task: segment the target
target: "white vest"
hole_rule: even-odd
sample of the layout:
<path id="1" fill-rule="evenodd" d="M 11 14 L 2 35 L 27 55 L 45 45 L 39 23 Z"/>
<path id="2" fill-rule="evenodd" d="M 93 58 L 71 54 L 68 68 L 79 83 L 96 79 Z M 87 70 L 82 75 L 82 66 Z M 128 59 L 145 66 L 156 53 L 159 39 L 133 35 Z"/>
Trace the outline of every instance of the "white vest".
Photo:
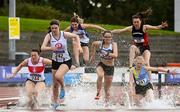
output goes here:
<path id="1" fill-rule="evenodd" d="M 86 34 L 85 30 L 78 29 L 78 32 L 74 31 L 72 33 L 79 35 L 80 41 L 80 42 L 85 43 L 89 43 L 89 39 Z"/>
<path id="2" fill-rule="evenodd" d="M 110 56 L 105 56 L 103 55 L 103 51 L 105 51 L 111 53 L 113 52 L 112 43 L 108 45 L 110 46 L 108 48 L 104 48 L 103 46 L 103 42 L 102 41 L 99 49 L 101 49 L 99 51 L 99 55 L 101 59 L 110 60 L 114 59 Z"/>
<path id="3" fill-rule="evenodd" d="M 62 30 L 60 33 L 60 38 L 57 40 L 53 35 L 51 31 L 50 34 L 51 38 L 50 43 L 51 47 L 56 47 L 60 48 L 56 51 L 53 51 L 52 57 L 52 61 L 53 60 L 57 62 L 62 62 L 70 60 L 71 58 L 67 49 L 67 39 L 64 38 L 64 33 Z"/>

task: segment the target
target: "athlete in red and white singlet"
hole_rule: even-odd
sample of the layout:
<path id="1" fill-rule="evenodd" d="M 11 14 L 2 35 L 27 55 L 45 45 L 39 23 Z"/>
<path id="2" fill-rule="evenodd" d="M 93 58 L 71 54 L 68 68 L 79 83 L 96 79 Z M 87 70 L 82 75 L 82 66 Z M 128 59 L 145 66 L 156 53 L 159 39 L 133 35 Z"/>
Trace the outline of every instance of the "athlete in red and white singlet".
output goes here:
<path id="1" fill-rule="evenodd" d="M 28 59 L 28 71 L 29 69 L 28 79 L 29 79 L 33 81 L 44 81 L 45 80 L 44 71 L 45 70 L 45 66 L 42 61 L 44 60 L 42 59 L 44 58 L 40 57 L 38 63 L 37 64 L 33 64 L 31 60 L 33 59 L 29 58 Z"/>
<path id="2" fill-rule="evenodd" d="M 31 52 L 31 57 L 27 59 L 26 59 L 18 65 L 16 69 L 14 70 L 16 71 L 13 71 L 11 76 L 7 77 L 7 79 L 15 77 L 17 73 L 21 70 L 22 67 L 27 66 L 28 66 L 28 69 L 29 73 L 27 79 L 25 83 L 25 87 L 27 94 L 28 98 L 29 96 L 29 101 L 27 102 L 28 106 L 32 108 L 32 109 L 36 108 L 34 107 L 37 103 L 38 105 L 37 97 L 39 97 L 41 91 L 45 89 L 45 78 L 44 73 L 45 65 L 51 65 L 52 63 L 52 61 L 46 58 L 43 58 L 39 56 L 39 51 L 35 49 L 34 48 Z"/>

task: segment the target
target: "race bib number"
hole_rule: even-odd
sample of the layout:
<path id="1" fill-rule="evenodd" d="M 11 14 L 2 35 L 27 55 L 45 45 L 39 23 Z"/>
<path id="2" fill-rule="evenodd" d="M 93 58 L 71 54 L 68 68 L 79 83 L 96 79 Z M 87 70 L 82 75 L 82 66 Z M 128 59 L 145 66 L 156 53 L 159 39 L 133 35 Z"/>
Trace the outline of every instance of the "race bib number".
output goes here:
<path id="1" fill-rule="evenodd" d="M 41 75 L 39 74 L 30 74 L 31 79 L 35 81 L 37 81 L 41 80 Z"/>
<path id="2" fill-rule="evenodd" d="M 63 53 L 60 53 L 56 54 L 56 57 L 59 59 L 63 59 Z"/>
<path id="3" fill-rule="evenodd" d="M 64 59 L 63 53 L 56 53 L 54 54 L 53 55 L 53 59 L 55 59 L 57 61 L 61 61 L 61 63 Z"/>
<path id="4" fill-rule="evenodd" d="M 143 86 L 147 84 L 147 79 L 145 78 L 146 79 L 138 80 L 136 82 L 137 84 Z"/>

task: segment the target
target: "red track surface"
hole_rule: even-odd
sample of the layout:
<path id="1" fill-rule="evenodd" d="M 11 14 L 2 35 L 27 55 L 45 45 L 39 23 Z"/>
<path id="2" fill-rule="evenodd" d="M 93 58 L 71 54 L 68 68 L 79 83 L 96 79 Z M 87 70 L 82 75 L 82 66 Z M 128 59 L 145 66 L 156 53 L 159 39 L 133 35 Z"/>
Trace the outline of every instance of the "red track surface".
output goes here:
<path id="1" fill-rule="evenodd" d="M 7 97 L 7 100 L 1 100 L 0 103 L 0 107 L 5 106 L 10 102 L 13 102 L 18 100 L 11 100 L 13 99 L 8 100 L 8 98 L 17 97 L 19 96 L 19 91 L 21 87 L 0 87 L 0 99 L 6 99 Z"/>

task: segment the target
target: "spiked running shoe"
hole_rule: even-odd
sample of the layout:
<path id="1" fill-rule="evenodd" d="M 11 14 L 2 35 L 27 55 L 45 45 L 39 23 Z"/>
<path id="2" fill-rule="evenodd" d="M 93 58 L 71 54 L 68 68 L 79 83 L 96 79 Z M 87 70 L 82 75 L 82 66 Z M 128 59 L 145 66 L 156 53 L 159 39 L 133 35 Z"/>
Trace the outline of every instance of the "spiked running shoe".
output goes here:
<path id="1" fill-rule="evenodd" d="M 65 95 L 65 90 L 63 89 L 61 89 L 59 96 L 60 99 L 64 99 Z"/>
<path id="2" fill-rule="evenodd" d="M 100 99 L 100 93 L 97 93 L 96 97 L 93 99 L 98 100 Z"/>

